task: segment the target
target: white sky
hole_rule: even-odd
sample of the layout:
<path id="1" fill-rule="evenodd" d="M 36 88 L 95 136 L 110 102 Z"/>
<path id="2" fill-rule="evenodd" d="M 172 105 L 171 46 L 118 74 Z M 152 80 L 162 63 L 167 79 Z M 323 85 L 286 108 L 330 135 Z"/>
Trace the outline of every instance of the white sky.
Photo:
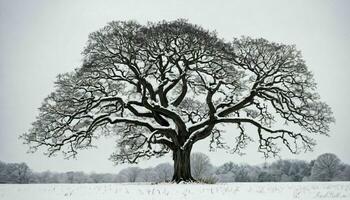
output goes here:
<path id="1" fill-rule="evenodd" d="M 57 74 L 71 71 L 80 65 L 82 57 L 80 53 L 86 43 L 88 34 L 102 27 L 111 20 L 136 20 L 144 25 L 147 21 L 172 20 L 186 17 L 190 22 L 201 25 L 205 28 L 218 31 L 219 36 L 227 40 L 243 35 L 255 37 L 263 37 L 272 41 L 295 45 L 301 50 L 310 70 L 314 73 L 320 95 L 333 109 L 336 120 L 331 129 L 331 137 L 314 137 L 318 142 L 314 152 L 303 153 L 295 156 L 287 152 L 282 152 L 282 158 L 314 159 L 320 154 L 327 152 L 334 152 L 345 162 L 350 163 L 349 145 L 350 133 L 348 129 L 350 105 L 349 75 L 350 75 L 349 57 L 350 49 L 350 1 L 323 0 L 307 1 L 300 0 L 290 1 L 285 0 L 265 1 L 241 1 L 229 0 L 223 1 L 191 0 L 113 1 L 50 1 L 44 0 L 38 1 L 0 0 L 0 160 L 7 162 L 25 162 L 33 169 L 37 171 L 49 170 L 58 171 L 79 170 L 101 172 L 115 172 L 126 166 L 115 166 L 107 159 L 114 149 L 114 138 L 101 139 L 98 149 L 81 152 L 76 160 L 63 160 L 61 156 L 53 158 L 47 158 L 39 152 L 35 154 L 26 154 L 27 147 L 17 137 L 29 129 L 37 114 L 42 101 L 53 89 L 53 83 Z M 222 151 L 209 153 L 206 141 L 194 147 L 194 151 L 203 151 L 209 155 L 213 164 L 218 165 L 226 161 L 243 162 L 254 164 L 264 162 L 262 155 L 256 152 L 257 145 L 253 143 L 248 147 L 246 156 L 231 155 Z M 140 162 L 141 167 L 155 165 L 164 161 L 171 161 L 170 155 L 162 159 Z"/>

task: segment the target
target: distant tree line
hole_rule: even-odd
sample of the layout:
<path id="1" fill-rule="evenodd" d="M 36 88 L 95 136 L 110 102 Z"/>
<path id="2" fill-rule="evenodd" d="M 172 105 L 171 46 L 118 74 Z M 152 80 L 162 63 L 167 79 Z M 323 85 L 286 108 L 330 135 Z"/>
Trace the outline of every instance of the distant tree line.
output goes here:
<path id="1" fill-rule="evenodd" d="M 216 167 L 212 165 L 208 156 L 203 153 L 193 153 L 191 156 L 191 169 L 193 177 L 197 180 L 213 183 L 214 182 L 289 182 L 312 181 L 350 181 L 350 165 L 341 162 L 339 158 L 335 155 L 330 153 L 326 153 L 321 155 L 315 160 L 309 162 L 301 160 L 279 160 L 269 164 L 265 163 L 261 165 L 238 164 L 231 162 L 224 163 L 223 165 Z M 168 163 L 163 163 L 156 166 L 147 168 L 129 167 L 122 170 L 118 174 L 108 173 L 100 173 L 68 172 L 61 173 L 48 171 L 42 172 L 34 172 L 24 163 L 5 163 L 0 161 L 0 183 L 111 183 L 134 182 L 166 182 L 171 181 L 173 173 L 173 166 Z"/>
<path id="2" fill-rule="evenodd" d="M 0 161 L 0 183 L 16 183 L 20 184 L 29 183 L 112 183 L 135 182 L 166 182 L 171 180 L 173 173 L 173 166 L 168 163 L 163 163 L 153 167 L 143 169 L 138 167 L 129 167 L 120 171 L 118 174 L 110 173 L 87 173 L 79 171 L 59 172 L 53 172 L 49 171 L 41 172 L 34 172 L 30 169 L 26 163 L 5 163 Z"/>

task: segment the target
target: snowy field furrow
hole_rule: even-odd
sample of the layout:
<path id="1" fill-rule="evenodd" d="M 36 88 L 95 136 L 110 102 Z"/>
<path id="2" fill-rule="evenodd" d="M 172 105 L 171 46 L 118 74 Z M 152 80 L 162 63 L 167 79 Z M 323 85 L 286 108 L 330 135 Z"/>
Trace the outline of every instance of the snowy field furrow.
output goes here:
<path id="1" fill-rule="evenodd" d="M 216 199 L 225 200 L 247 200 L 251 199 L 268 200 L 288 200 L 292 199 L 309 200 L 315 199 L 330 200 L 339 199 L 346 200 L 350 200 L 350 182 L 333 182 L 329 183 L 325 182 L 303 182 L 299 183 L 230 183 L 210 185 L 194 184 L 163 184 L 153 185 L 145 183 L 139 184 L 26 184 L 21 185 L 11 184 L 0 185 L 0 200 L 120 200 L 124 199 L 129 200 L 185 200 L 212 200 Z"/>

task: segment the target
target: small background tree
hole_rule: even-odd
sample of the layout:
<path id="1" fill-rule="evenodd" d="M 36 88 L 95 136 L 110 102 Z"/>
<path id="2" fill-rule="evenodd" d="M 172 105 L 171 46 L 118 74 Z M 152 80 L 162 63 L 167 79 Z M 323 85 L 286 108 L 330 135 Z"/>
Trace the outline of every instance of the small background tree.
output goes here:
<path id="1" fill-rule="evenodd" d="M 158 181 L 163 182 L 168 182 L 172 180 L 172 177 L 174 172 L 174 168 L 171 164 L 167 163 L 163 163 L 158 165 L 155 167 L 156 174 L 157 172 Z"/>
<path id="2" fill-rule="evenodd" d="M 141 171 L 140 176 L 143 182 L 153 182 L 157 181 L 158 177 L 157 171 L 153 168 L 149 167 L 151 168 L 146 168 Z"/>
<path id="3" fill-rule="evenodd" d="M 321 155 L 320 155 L 316 160 L 312 168 L 311 173 L 311 180 L 320 181 L 330 181 L 336 177 L 340 171 L 340 159 L 334 154 L 330 153 L 326 153 Z"/>
<path id="4" fill-rule="evenodd" d="M 206 154 L 200 152 L 196 152 L 192 154 L 191 155 L 191 172 L 194 178 L 197 179 L 202 179 L 208 176 L 209 176 L 213 169 L 213 165 L 211 164 L 210 159 Z"/>
<path id="5" fill-rule="evenodd" d="M 123 182 L 136 182 L 140 177 L 141 179 L 141 168 L 137 167 L 129 167 L 127 168 L 126 168 L 120 171 L 119 174 L 122 179 Z"/>

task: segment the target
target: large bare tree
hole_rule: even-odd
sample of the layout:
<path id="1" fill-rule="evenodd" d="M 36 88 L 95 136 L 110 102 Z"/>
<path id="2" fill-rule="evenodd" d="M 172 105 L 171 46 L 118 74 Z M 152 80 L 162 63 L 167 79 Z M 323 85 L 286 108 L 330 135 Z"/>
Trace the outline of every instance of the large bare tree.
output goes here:
<path id="1" fill-rule="evenodd" d="M 326 134 L 333 119 L 329 106 L 321 101 L 315 90 L 315 82 L 300 53 L 294 46 L 270 42 L 264 39 L 254 39 L 245 37 L 228 42 L 218 38 L 216 34 L 184 20 L 168 21 L 143 25 L 130 21 L 126 22 L 120 21 L 112 22 L 90 35 L 87 45 L 83 52 L 83 64 L 73 72 L 59 75 L 56 82 L 56 90 L 47 97 L 40 108 L 40 113 L 32 127 L 23 137 L 35 151 L 39 146 L 46 146 L 49 157 L 60 150 L 68 157 L 76 155 L 78 150 L 92 147 L 96 138 L 106 135 L 115 135 L 117 139 L 116 152 L 111 155 L 111 159 L 117 163 L 135 163 L 141 158 L 159 157 L 169 152 L 173 153 L 174 167 L 173 181 L 191 181 L 190 154 L 193 145 L 198 141 L 209 137 L 213 148 L 227 148 L 223 140 L 223 124 L 231 124 L 237 127 L 237 134 L 227 133 L 235 137 L 237 143 L 233 145 L 232 152 L 238 152 L 255 136 L 246 134 L 246 126 L 255 127 L 259 151 L 268 156 L 277 154 L 280 146 L 284 146 L 295 154 L 301 149 L 309 150 L 315 143 L 308 135 L 313 133 Z M 280 122 L 289 122 L 288 126 Z"/>

